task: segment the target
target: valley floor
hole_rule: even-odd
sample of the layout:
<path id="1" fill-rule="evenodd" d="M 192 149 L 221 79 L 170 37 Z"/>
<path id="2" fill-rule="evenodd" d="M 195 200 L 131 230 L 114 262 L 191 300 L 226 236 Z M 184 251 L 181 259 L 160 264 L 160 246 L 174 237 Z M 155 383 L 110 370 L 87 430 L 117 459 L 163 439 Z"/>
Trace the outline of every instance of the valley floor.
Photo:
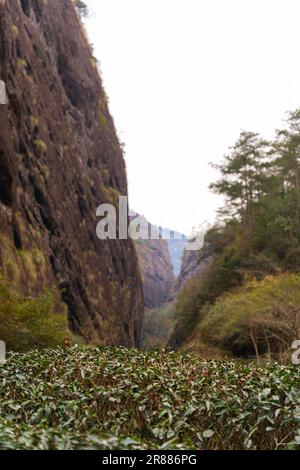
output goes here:
<path id="1" fill-rule="evenodd" d="M 272 364 L 262 367 L 254 363 L 202 361 L 195 357 L 161 351 L 147 353 L 121 348 L 73 348 L 31 352 L 25 355 L 10 353 L 6 363 L 0 366 L 0 449 L 204 449 L 300 449 L 300 368 Z"/>

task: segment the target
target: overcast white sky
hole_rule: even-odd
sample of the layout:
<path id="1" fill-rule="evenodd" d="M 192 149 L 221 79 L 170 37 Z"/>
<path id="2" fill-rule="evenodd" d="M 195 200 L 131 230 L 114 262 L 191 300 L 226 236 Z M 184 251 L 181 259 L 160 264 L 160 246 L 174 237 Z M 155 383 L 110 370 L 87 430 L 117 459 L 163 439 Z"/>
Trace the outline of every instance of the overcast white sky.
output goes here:
<path id="1" fill-rule="evenodd" d="M 274 129 L 280 126 L 287 110 L 300 106 L 300 0 L 88 0 L 92 14 L 87 22 L 88 32 L 101 68 L 105 88 L 110 99 L 110 106 L 120 138 L 126 145 L 126 161 L 128 173 L 130 206 L 154 223 L 188 233 L 190 229 L 206 220 L 213 221 L 221 199 L 209 192 L 208 184 L 217 177 L 215 171 L 210 168 L 208 162 L 217 162 L 237 138 L 241 129 L 259 131 L 266 137 L 272 137 Z"/>

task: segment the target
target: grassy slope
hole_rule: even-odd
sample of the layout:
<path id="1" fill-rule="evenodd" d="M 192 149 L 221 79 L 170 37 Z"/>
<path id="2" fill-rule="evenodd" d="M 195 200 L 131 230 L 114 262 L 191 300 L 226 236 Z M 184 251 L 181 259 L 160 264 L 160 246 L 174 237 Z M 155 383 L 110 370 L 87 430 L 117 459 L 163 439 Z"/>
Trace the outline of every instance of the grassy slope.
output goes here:
<path id="1" fill-rule="evenodd" d="M 170 448 L 235 449 L 246 448 L 257 449 L 294 448 L 300 447 L 300 369 L 296 367 L 283 367 L 275 364 L 262 368 L 255 364 L 246 364 L 235 362 L 200 361 L 195 357 L 173 353 L 157 352 L 146 353 L 123 349 L 91 348 L 74 347 L 67 350 L 60 349 L 42 352 L 32 352 L 26 355 L 10 354 L 6 363 L 0 366 L 0 449 L 94 448 L 99 449 Z"/>

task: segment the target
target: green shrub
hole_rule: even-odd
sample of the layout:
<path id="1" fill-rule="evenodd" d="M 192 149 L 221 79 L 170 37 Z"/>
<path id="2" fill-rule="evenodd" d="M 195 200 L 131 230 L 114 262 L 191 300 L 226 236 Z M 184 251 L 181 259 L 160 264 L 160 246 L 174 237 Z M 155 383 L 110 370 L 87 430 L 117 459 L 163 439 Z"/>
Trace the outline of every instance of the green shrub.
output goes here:
<path id="1" fill-rule="evenodd" d="M 46 153 L 47 149 L 47 145 L 46 144 L 43 140 L 39 139 L 37 139 L 36 141 L 35 139 L 35 144 L 37 148 L 40 152 L 41 153 Z"/>
<path id="2" fill-rule="evenodd" d="M 8 350 L 21 352 L 36 348 L 44 348 L 53 347 L 64 344 L 67 332 L 67 316 L 65 312 L 61 313 L 55 313 L 55 302 L 53 293 L 49 290 L 45 289 L 42 294 L 35 298 L 24 296 L 15 291 L 4 277 L 0 275 L 0 339 L 4 341 Z"/>
<path id="3" fill-rule="evenodd" d="M 300 337 L 300 275 L 294 274 L 284 274 L 277 276 L 268 276 L 263 280 L 250 282 L 238 291 L 223 295 L 214 305 L 208 308 L 204 317 L 199 326 L 202 338 L 208 343 L 216 345 L 240 356 L 268 354 L 269 357 L 284 360 L 290 352 L 291 344 Z"/>

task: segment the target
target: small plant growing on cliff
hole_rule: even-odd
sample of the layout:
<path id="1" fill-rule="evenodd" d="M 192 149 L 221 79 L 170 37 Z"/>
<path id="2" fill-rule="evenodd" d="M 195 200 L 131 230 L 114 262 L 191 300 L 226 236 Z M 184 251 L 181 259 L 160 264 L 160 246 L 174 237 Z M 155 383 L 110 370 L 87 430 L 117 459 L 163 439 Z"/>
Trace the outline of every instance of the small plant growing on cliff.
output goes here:
<path id="1" fill-rule="evenodd" d="M 30 120 L 32 127 L 38 127 L 39 125 L 39 119 L 35 116 L 31 115 L 30 118 Z"/>
<path id="2" fill-rule="evenodd" d="M 43 140 L 39 139 L 37 139 L 36 141 L 35 139 L 35 144 L 38 149 L 41 153 L 46 153 L 47 149 L 47 145 L 46 144 Z"/>
<path id="3" fill-rule="evenodd" d="M 12 24 L 11 28 L 13 36 L 16 37 L 19 33 L 18 27 L 16 25 Z"/>
<path id="4" fill-rule="evenodd" d="M 89 14 L 89 10 L 87 5 L 85 1 L 81 0 L 74 0 L 75 7 L 80 18 L 87 18 Z"/>

